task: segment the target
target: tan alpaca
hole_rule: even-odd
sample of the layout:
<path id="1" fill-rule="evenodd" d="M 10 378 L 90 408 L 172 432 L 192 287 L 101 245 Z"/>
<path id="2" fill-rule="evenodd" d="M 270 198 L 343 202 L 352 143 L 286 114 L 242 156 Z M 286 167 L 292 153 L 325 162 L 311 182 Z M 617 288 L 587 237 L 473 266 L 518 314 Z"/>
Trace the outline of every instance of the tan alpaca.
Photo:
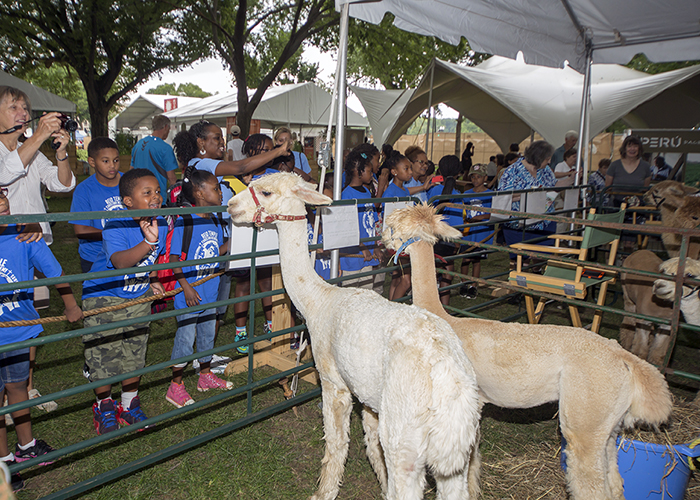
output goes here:
<path id="1" fill-rule="evenodd" d="M 417 307 L 394 303 L 369 290 L 329 285 L 316 274 L 309 258 L 305 202 L 316 205 L 331 203 L 331 199 L 315 191 L 314 187 L 294 174 L 280 173 L 261 177 L 229 201 L 228 208 L 232 220 L 237 223 L 265 222 L 274 224 L 279 234 L 281 272 L 286 290 L 295 305 L 305 318 L 322 387 L 323 416 L 326 447 L 318 489 L 312 500 L 333 500 L 338 493 L 348 448 L 353 395 L 363 404 L 363 424 L 368 457 L 378 477 L 386 500 L 417 500 L 423 497 L 426 469 L 430 469 L 436 480 L 439 499 L 444 500 L 465 500 L 478 495 L 477 484 L 470 484 L 466 478 L 471 453 L 477 442 L 479 414 L 477 389 L 474 372 L 449 324 L 435 315 Z"/>
<path id="2" fill-rule="evenodd" d="M 686 186 L 680 182 L 672 181 L 662 181 L 655 185 L 645 193 L 644 200 L 647 205 L 655 206 L 661 211 L 661 221 L 663 226 L 679 228 L 697 228 L 700 224 L 700 196 L 695 196 L 700 192 L 697 188 Z M 680 252 L 681 236 L 677 234 L 663 233 L 662 238 L 665 247 L 670 257 L 678 257 Z M 688 257 L 694 259 L 700 258 L 700 238 L 691 238 L 689 244 Z"/>
<path id="3" fill-rule="evenodd" d="M 503 323 L 496 321 L 453 317 L 445 312 L 439 300 L 435 277 L 433 245 L 438 239 L 457 239 L 461 234 L 443 222 L 441 217 L 430 206 L 420 205 L 395 211 L 387 219 L 382 241 L 389 248 L 397 249 L 412 238 L 418 239 L 406 248 L 411 260 L 413 297 L 414 303 L 446 319 L 454 328 L 476 373 L 480 394 L 485 402 L 508 408 L 527 408 L 558 400 L 560 426 L 567 443 L 567 484 L 572 498 L 576 500 L 624 500 L 622 480 L 617 467 L 616 435 L 620 429 L 641 422 L 657 425 L 667 420 L 673 406 L 665 379 L 656 368 L 621 348 L 616 342 L 602 337 L 584 329 L 564 326 Z"/>

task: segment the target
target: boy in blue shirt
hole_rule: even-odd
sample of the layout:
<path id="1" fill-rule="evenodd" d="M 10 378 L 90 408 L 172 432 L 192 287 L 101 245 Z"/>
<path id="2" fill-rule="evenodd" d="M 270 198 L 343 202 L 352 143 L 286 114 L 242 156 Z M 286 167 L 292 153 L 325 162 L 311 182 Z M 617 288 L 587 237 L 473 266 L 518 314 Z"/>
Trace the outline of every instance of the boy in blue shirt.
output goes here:
<path id="1" fill-rule="evenodd" d="M 63 275 L 61 267 L 43 240 L 28 242 L 19 241 L 19 231 L 17 225 L 0 225 L 0 246 L 3 250 L 0 260 L 0 283 L 14 283 L 33 280 L 35 268 L 47 277 L 58 277 Z M 9 451 L 4 416 L 0 420 L 0 459 L 8 465 L 40 456 L 54 450 L 45 441 L 33 439 L 29 408 L 12 413 L 18 441 L 16 445 L 14 454 Z M 7 393 L 9 405 L 28 401 L 29 355 L 30 348 L 26 347 L 7 352 L 0 353 L 0 402 Z M 0 292 L 0 322 L 34 319 L 38 319 L 39 315 L 33 305 L 33 288 Z M 44 330 L 40 325 L 20 326 L 0 326 L 0 346 L 37 337 Z M 69 321 L 73 322 L 82 318 L 82 312 L 77 305 L 69 284 L 56 285 L 65 305 L 65 315 Z M 4 186 L 0 193 L 0 216 L 10 215 L 10 206 Z M 19 474 L 13 474 L 12 479 L 13 490 L 19 490 L 24 486 Z"/>
<path id="2" fill-rule="evenodd" d="M 70 212 L 108 211 L 124 209 L 119 193 L 120 165 L 118 146 L 114 141 L 106 137 L 96 137 L 88 144 L 88 163 L 94 169 L 95 173 L 79 184 L 74 190 Z M 107 219 L 93 219 L 91 220 L 75 220 L 71 221 L 76 236 L 79 240 L 79 253 L 82 273 L 87 273 L 102 251 L 102 233 Z"/>
<path id="3" fill-rule="evenodd" d="M 165 248 L 167 232 L 167 225 L 163 219 L 152 217 L 110 219 L 106 224 L 102 234 L 103 239 L 102 252 L 91 268 L 92 272 L 153 265 Z M 145 364 L 149 321 L 135 325 L 84 335 L 85 359 L 90 381 L 97 381 L 143 368 Z M 83 309 L 87 310 L 119 304 L 142 297 L 163 293 L 163 287 L 157 280 L 157 272 L 145 272 L 84 281 L 83 287 Z M 147 419 L 141 408 L 138 395 L 139 377 L 132 377 L 122 381 L 121 405 L 117 405 L 111 397 L 111 385 L 104 385 L 94 390 L 98 401 L 93 405 L 94 424 L 98 434 L 118 430 L 119 424 L 130 425 Z M 158 181 L 152 173 L 145 169 L 133 169 L 123 175 L 119 183 L 119 189 L 123 204 L 129 210 L 156 209 L 161 208 L 162 200 Z M 150 314 L 150 301 L 115 311 L 98 314 L 85 319 L 84 327 L 101 325 Z"/>

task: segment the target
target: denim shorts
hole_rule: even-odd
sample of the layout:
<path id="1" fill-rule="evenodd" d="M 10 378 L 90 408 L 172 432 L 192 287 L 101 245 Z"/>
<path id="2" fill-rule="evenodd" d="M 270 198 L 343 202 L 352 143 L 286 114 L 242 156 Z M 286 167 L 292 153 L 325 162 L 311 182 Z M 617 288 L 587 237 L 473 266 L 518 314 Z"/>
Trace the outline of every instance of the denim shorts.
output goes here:
<path id="1" fill-rule="evenodd" d="M 178 327 L 175 336 L 173 349 L 171 357 L 172 360 L 193 354 L 193 347 L 196 341 L 197 352 L 205 351 L 213 348 L 215 339 L 216 310 L 212 308 L 199 312 L 182 314 L 177 316 L 177 323 Z M 199 358 L 200 363 L 210 362 L 213 356 L 210 355 Z M 174 365 L 177 367 L 184 367 L 187 363 Z"/>
<path id="2" fill-rule="evenodd" d="M 28 380 L 29 376 L 29 355 L 30 349 L 29 347 L 7 352 L 0 353 L 0 391 L 4 390 L 5 384 L 22 382 Z"/>

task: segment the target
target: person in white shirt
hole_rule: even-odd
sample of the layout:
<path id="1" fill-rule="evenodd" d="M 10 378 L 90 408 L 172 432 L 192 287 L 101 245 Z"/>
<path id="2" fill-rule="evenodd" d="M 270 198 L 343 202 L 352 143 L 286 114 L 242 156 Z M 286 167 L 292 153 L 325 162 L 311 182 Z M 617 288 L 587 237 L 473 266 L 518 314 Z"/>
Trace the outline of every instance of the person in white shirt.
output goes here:
<path id="1" fill-rule="evenodd" d="M 7 196 L 13 208 L 13 214 L 36 214 L 46 213 L 41 190 L 41 184 L 45 185 L 48 190 L 56 192 L 68 192 L 74 188 L 76 181 L 69 164 L 67 149 L 70 138 L 69 133 L 61 127 L 61 114 L 55 112 L 47 113 L 40 118 L 31 137 L 20 143 L 19 139 L 23 136 L 31 121 L 31 104 L 27 95 L 19 89 L 7 86 L 0 86 L 0 185 L 7 189 Z M 39 146 L 49 138 L 53 138 L 58 147 L 56 151 L 56 166 L 43 154 L 39 151 Z M 18 237 L 24 240 L 33 241 L 42 238 L 41 232 L 28 230 L 32 226 L 27 226 L 27 230 Z M 40 222 L 44 238 L 49 245 L 53 241 L 49 222 Z"/>
<path id="2" fill-rule="evenodd" d="M 239 126 L 234 125 L 229 128 L 229 134 L 231 135 L 232 139 L 228 141 L 227 146 L 227 157 L 228 161 L 238 161 L 247 157 L 243 152 L 243 148 L 244 142 L 239 136 L 241 131 Z"/>

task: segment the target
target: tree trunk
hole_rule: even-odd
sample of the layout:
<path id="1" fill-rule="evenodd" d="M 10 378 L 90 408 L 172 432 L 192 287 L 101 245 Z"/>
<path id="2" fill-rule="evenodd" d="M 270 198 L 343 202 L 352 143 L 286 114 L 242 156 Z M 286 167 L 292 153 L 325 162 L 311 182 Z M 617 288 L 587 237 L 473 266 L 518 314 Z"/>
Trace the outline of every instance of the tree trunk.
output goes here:
<path id="1" fill-rule="evenodd" d="M 461 127 L 463 120 L 463 116 L 460 111 L 458 116 L 456 124 L 455 141 L 455 155 L 461 158 Z"/>
<path id="2" fill-rule="evenodd" d="M 241 129 L 240 137 L 244 139 L 249 136 L 252 115 L 250 103 L 246 103 L 246 104 L 242 106 L 239 100 L 239 107 L 238 111 L 236 115 L 236 123 Z"/>
<path id="3" fill-rule="evenodd" d="M 100 99 L 88 99 L 89 112 L 90 116 L 91 126 L 90 134 L 92 138 L 99 137 L 108 137 L 109 133 L 108 126 L 108 117 L 109 109 L 105 103 Z"/>

